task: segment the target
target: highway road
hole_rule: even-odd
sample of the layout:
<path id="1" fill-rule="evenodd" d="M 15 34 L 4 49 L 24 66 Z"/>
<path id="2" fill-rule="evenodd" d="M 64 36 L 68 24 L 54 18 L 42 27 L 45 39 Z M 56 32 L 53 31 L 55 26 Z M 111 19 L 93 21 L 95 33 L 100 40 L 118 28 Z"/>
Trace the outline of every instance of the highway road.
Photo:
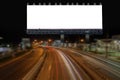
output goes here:
<path id="1" fill-rule="evenodd" d="M 47 47 L 47 56 L 44 61 L 44 64 L 43 64 L 41 69 L 36 79 L 37 80 L 120 80 L 119 74 L 114 74 L 114 69 L 110 69 L 112 68 L 107 65 L 107 64 L 100 62 L 93 58 L 85 55 L 83 55 L 72 50 L 68 49 L 61 49 L 57 48 Z"/>
<path id="2" fill-rule="evenodd" d="M 120 72 L 118 68 L 117 70 L 119 71 L 116 71 L 115 67 L 111 67 L 111 65 L 107 65 L 109 64 L 98 60 L 97 59 L 81 53 L 79 52 L 77 52 L 71 49 L 59 48 L 49 47 L 45 47 L 44 50 L 42 48 L 38 48 L 34 49 L 34 51 L 27 53 L 22 57 L 18 59 L 17 59 L 10 63 L 3 66 L 0 66 L 0 80 L 120 80 L 119 72 Z M 30 77 L 35 73 L 36 73 L 34 77 L 35 78 L 30 79 Z M 38 68 L 40 69 L 35 69 Z"/>
<path id="3" fill-rule="evenodd" d="M 0 80 L 22 80 L 22 79 L 36 63 L 42 55 L 43 53 L 43 49 L 42 48 L 38 48 L 34 50 L 35 51 L 24 53 L 26 54 L 19 57 L 14 59 L 15 60 L 9 61 L 9 62 L 2 65 L 0 65 Z"/>

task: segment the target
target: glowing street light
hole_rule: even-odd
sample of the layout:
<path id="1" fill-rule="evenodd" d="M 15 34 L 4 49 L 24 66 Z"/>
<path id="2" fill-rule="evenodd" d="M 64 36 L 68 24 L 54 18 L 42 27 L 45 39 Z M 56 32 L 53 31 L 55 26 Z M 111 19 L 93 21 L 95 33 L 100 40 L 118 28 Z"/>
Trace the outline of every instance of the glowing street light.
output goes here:
<path id="1" fill-rule="evenodd" d="M 43 42 L 44 41 L 40 41 L 39 44 L 42 44 Z"/>
<path id="2" fill-rule="evenodd" d="M 37 42 L 36 38 L 34 41 Z"/>
<path id="3" fill-rule="evenodd" d="M 49 39 L 48 42 L 51 42 L 53 40 Z"/>
<path id="4" fill-rule="evenodd" d="M 43 41 L 40 42 L 43 43 Z"/>
<path id="5" fill-rule="evenodd" d="M 80 39 L 80 42 L 84 42 L 84 39 Z"/>
<path id="6" fill-rule="evenodd" d="M 48 46 L 51 46 L 52 44 L 52 39 L 48 39 Z"/>

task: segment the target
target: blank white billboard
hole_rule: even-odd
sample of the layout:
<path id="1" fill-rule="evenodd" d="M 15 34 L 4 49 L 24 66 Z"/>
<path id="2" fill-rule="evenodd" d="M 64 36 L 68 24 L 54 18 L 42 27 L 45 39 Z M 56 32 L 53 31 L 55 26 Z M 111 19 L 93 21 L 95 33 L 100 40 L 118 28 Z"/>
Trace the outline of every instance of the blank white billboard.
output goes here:
<path id="1" fill-rule="evenodd" d="M 102 29 L 102 5 L 27 5 L 27 29 Z"/>

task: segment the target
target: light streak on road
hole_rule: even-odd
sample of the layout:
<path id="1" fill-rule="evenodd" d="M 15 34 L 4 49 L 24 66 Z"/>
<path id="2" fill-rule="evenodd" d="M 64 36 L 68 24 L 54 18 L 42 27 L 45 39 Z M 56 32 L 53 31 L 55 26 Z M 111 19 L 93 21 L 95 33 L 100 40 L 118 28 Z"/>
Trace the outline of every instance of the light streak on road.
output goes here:
<path id="1" fill-rule="evenodd" d="M 101 59 L 97 57 L 90 57 L 90 55 L 81 54 L 82 53 L 76 52 L 77 51 L 71 50 L 69 49 L 69 51 L 70 51 L 81 56 L 84 57 L 86 60 L 88 60 L 88 63 L 90 63 L 90 64 L 97 64 L 101 69 L 107 70 L 109 72 L 117 76 L 118 78 L 120 74 L 119 70 L 116 70 L 116 68 L 120 68 L 119 65 L 116 65 L 117 64 L 111 63 L 112 62 L 106 61 L 107 60 Z M 116 68 L 112 68 L 113 66 L 116 67 Z M 108 63 L 108 64 L 106 64 L 104 62 Z M 110 64 L 110 65 L 109 64 Z"/>
<path id="2" fill-rule="evenodd" d="M 28 54 L 17 60 L 16 60 L 10 64 L 6 65 L 3 66 L 5 67 L 1 67 L 0 72 L 0 80 L 6 80 L 9 76 L 9 80 L 20 80 L 28 74 L 27 79 L 26 78 L 23 80 L 120 80 L 119 74 L 119 70 L 115 69 L 115 66 L 111 65 L 108 63 L 101 60 L 99 60 L 93 57 L 87 56 L 89 55 L 82 54 L 82 52 L 79 52 L 75 50 L 60 48 L 49 47 L 45 47 L 44 50 L 41 48 L 37 48 L 33 50 L 35 51 Z M 36 65 L 40 65 L 40 67 L 33 67 Z M 33 75 L 34 79 L 31 78 L 31 74 Z M 13 68 L 14 65 L 17 68 Z M 19 62 L 19 66 L 18 64 Z M 12 77 L 11 75 L 12 73 Z"/>
<path id="3" fill-rule="evenodd" d="M 70 73 L 72 80 L 77 80 L 75 75 L 74 72 L 75 72 L 79 79 L 82 80 L 83 80 L 79 73 L 78 73 L 76 69 L 72 63 L 66 55 L 62 52 L 58 50 L 57 51 L 63 60 L 65 64 L 68 69 L 68 70 Z"/>
<path id="4" fill-rule="evenodd" d="M 52 66 L 50 65 L 49 64 L 48 70 L 50 71 Z"/>

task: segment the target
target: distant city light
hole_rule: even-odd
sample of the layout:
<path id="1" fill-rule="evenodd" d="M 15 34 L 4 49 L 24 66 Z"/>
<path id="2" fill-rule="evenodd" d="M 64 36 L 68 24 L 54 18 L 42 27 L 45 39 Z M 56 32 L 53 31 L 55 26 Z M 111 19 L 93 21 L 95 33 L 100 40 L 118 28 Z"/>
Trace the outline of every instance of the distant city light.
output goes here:
<path id="1" fill-rule="evenodd" d="M 84 42 L 84 39 L 80 39 L 80 42 Z"/>
<path id="2" fill-rule="evenodd" d="M 48 42 L 51 42 L 53 40 L 49 39 Z"/>
<path id="3" fill-rule="evenodd" d="M 3 39 L 3 37 L 0 37 L 0 39 Z"/>
<path id="4" fill-rule="evenodd" d="M 34 41 L 36 42 L 38 40 L 35 39 Z"/>
<path id="5" fill-rule="evenodd" d="M 42 43 L 43 43 L 43 41 L 39 42 Z"/>
<path id="6" fill-rule="evenodd" d="M 8 45 L 7 43 L 7 47 L 10 47 L 9 43 Z"/>

